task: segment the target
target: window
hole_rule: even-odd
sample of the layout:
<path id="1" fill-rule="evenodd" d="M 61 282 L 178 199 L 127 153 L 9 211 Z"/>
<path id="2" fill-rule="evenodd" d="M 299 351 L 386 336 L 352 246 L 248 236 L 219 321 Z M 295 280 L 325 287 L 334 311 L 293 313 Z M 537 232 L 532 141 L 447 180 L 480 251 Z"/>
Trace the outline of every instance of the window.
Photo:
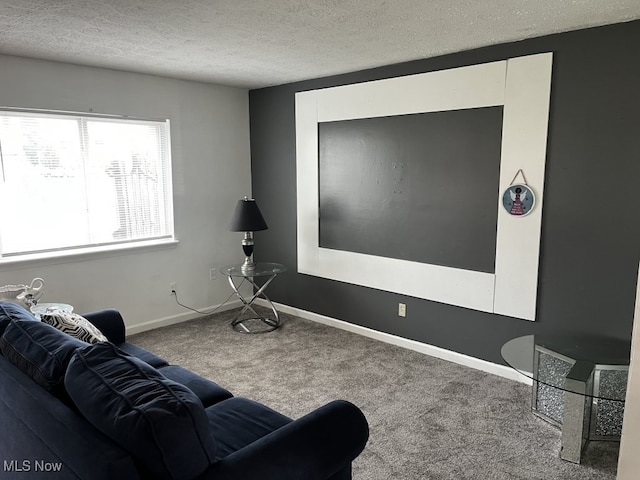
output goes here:
<path id="1" fill-rule="evenodd" d="M 173 224 L 169 135 L 169 122 L 127 119 L 114 117 L 0 110 L 0 256 L 5 257 L 73 249 L 80 249 L 153 240 L 173 239 Z"/>

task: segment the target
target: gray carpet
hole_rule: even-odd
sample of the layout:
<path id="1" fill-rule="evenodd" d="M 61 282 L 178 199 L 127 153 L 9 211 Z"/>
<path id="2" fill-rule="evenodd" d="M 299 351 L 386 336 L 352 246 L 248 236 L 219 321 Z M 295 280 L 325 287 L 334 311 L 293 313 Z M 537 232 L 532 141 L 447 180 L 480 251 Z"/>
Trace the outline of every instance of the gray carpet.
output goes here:
<path id="1" fill-rule="evenodd" d="M 259 335 L 242 335 L 231 330 L 229 323 L 236 310 L 131 336 L 129 340 L 220 384 L 236 395 L 255 399 L 293 418 L 299 417 L 331 400 L 341 398 L 353 402 L 364 411 L 370 426 L 370 439 L 364 452 L 354 463 L 354 479 L 361 480 L 476 479 L 480 480 L 555 479 L 615 479 L 619 443 L 611 442 L 590 442 L 582 465 L 572 464 L 559 459 L 560 431 L 532 414 L 530 410 L 530 387 L 516 382 L 293 316 L 282 314 L 283 326 L 277 331 Z"/>

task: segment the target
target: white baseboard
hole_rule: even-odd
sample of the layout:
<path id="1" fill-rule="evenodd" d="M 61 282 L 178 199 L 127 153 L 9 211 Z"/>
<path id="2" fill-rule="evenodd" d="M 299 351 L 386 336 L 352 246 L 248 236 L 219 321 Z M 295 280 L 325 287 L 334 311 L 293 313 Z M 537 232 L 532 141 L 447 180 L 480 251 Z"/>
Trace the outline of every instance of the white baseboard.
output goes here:
<path id="1" fill-rule="evenodd" d="M 202 317 L 202 313 L 187 311 L 189 312 L 182 313 L 148 321 L 132 326 L 126 326 L 126 335 L 131 335 L 158 328 L 175 324 Z M 218 313 L 242 306 L 241 305 L 240 301 L 237 299 L 221 305 L 216 305 L 198 309 L 202 312 Z"/>
<path id="2" fill-rule="evenodd" d="M 278 303 L 273 304 L 279 311 L 319 323 L 368 337 L 380 341 L 398 346 L 448 361 L 530 385 L 532 384 L 532 380 L 509 367 L 490 362 L 463 354 L 413 340 L 379 331 L 301 309 Z M 158 328 L 175 324 L 202 317 L 200 313 L 190 311 L 182 313 L 148 321 L 126 328 L 126 335 L 131 335 Z M 202 311 L 218 313 L 242 306 L 238 299 L 222 305 L 216 305 L 200 309 Z M 255 303 L 265 307 L 270 307 L 264 299 L 256 299 Z"/>
<path id="3" fill-rule="evenodd" d="M 387 343 L 462 365 L 526 384 L 532 385 L 532 380 L 507 366 L 497 364 L 449 350 L 390 334 L 353 324 L 315 313 L 278 303 L 274 303 L 277 311 L 297 316 L 319 323 L 345 330 Z M 267 302 L 262 299 L 257 299 L 256 303 L 268 307 Z"/>

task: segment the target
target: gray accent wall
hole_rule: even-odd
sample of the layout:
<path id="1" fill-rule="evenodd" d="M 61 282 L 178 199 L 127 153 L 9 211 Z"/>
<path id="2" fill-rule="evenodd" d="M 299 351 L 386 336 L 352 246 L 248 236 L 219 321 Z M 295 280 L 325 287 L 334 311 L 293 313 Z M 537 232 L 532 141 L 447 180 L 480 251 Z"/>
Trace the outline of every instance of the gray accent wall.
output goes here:
<path id="1" fill-rule="evenodd" d="M 319 247 L 491 273 L 495 271 L 497 217 L 495 193 L 499 186 L 502 110 L 502 106 L 319 123 L 318 127 L 319 159 Z"/>
<path id="2" fill-rule="evenodd" d="M 252 190 L 271 229 L 256 233 L 256 260 L 281 262 L 291 269 L 271 283 L 268 293 L 273 301 L 501 364 L 500 347 L 508 339 L 528 333 L 549 334 L 572 333 L 600 334 L 625 339 L 631 338 L 640 242 L 640 215 L 635 197 L 640 177 L 640 68 L 636 45 L 640 45 L 640 21 L 554 35 L 347 74 L 257 90 L 249 92 L 252 164 Z M 296 273 L 296 197 L 295 92 L 478 64 L 544 52 L 554 52 L 539 275 L 537 316 L 535 322 L 491 314 Z M 407 304 L 407 318 L 397 317 L 398 302 Z M 412 242 L 411 232 L 395 232 L 400 237 Z M 394 271 L 379 271 L 378 275 L 395 275 Z M 390 226 L 380 225 L 380 229 L 389 232 Z"/>

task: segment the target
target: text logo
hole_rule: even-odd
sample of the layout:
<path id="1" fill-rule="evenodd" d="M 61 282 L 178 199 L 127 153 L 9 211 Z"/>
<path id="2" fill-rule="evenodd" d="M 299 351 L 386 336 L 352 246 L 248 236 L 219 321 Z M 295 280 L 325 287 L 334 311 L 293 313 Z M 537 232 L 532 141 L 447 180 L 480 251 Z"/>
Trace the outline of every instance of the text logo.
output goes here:
<path id="1" fill-rule="evenodd" d="M 6 472 L 60 472 L 63 467 L 63 462 L 49 462 L 42 460 L 3 460 L 3 471 Z"/>

